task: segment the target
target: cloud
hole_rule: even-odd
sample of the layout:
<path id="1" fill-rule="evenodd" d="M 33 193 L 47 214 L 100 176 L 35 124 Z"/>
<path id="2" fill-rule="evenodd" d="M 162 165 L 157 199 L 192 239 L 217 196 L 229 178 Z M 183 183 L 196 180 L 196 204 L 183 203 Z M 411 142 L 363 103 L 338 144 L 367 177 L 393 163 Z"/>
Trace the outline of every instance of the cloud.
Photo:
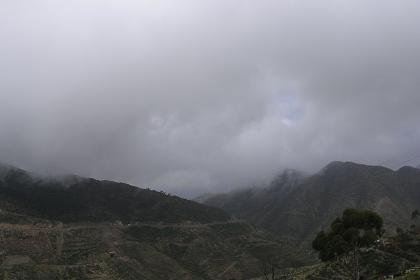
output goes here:
<path id="1" fill-rule="evenodd" d="M 283 168 L 294 167 L 313 172 L 331 160 L 349 160 L 395 167 L 408 158 L 420 153 L 419 137 L 420 71 L 420 3 L 416 1 L 232 1 L 81 1 L 41 1 L 1 1 L 0 11 L 0 154 L 3 161 L 43 173 L 73 173 L 128 182 L 142 186 L 157 186 L 168 191 L 189 194 L 235 187 L 265 180 Z"/>

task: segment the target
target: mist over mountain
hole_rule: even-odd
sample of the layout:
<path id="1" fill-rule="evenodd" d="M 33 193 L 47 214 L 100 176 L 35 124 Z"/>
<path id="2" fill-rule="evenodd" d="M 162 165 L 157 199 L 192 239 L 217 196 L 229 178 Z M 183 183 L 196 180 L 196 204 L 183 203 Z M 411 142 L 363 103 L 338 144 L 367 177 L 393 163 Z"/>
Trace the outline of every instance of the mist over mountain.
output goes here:
<path id="1" fill-rule="evenodd" d="M 420 279 L 420 0 L 368 0 L 335 1 L 327 0 L 229 0 L 0 0 L 0 162 L 0 209 L 0 280 L 179 280 L 265 280 L 284 279 L 305 280 Z M 316 234 L 315 247 L 310 246 Z M 386 232 L 383 236 L 381 218 Z"/>
<path id="2" fill-rule="evenodd" d="M 310 241 L 318 230 L 324 229 L 346 208 L 371 209 L 383 216 L 387 230 L 392 234 L 398 226 L 404 228 L 410 224 L 411 212 L 420 208 L 420 169 L 406 166 L 395 171 L 381 166 L 371 166 L 348 162 L 332 162 L 314 175 L 305 177 L 294 171 L 287 171 L 275 178 L 271 184 L 264 188 L 259 188 L 238 190 L 230 193 L 216 195 L 207 198 L 204 202 L 209 205 L 220 207 L 235 216 L 244 219 L 280 235 L 301 241 Z"/>
<path id="3" fill-rule="evenodd" d="M 124 182 L 188 196 L 257 184 L 275 175 L 278 170 L 289 167 L 313 173 L 332 160 L 345 160 L 397 168 L 420 152 L 419 105 L 420 39 L 420 1 L 357 0 L 335 3 L 326 0 L 297 3 L 293 0 L 231 1 L 153 1 L 109 0 L 105 5 L 99 1 L 3 0 L 0 4 L 0 34 L 4 43 L 0 45 L 0 153 L 2 161 L 43 174 L 78 174 L 83 176 Z"/>
<path id="4" fill-rule="evenodd" d="M 67 176 L 55 178 L 45 178 L 27 172 L 21 169 L 3 164 L 0 168 L 0 208 L 5 211 L 52 220 L 67 222 L 100 222 L 120 220 L 126 222 L 181 222 L 185 221 L 200 222 L 225 221 L 230 217 L 220 209 L 204 206 L 197 203 L 164 193 L 148 189 L 143 189 L 126 184 L 109 181 L 101 181 L 93 179 L 74 176 Z"/>

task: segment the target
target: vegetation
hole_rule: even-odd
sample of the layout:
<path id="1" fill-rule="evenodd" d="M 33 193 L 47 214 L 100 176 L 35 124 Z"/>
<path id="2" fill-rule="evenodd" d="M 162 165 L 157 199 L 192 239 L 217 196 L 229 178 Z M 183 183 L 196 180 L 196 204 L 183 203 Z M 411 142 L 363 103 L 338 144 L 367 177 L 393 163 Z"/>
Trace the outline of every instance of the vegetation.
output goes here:
<path id="1" fill-rule="evenodd" d="M 320 231 L 312 243 L 312 248 L 319 252 L 319 258 L 323 261 L 334 259 L 351 252 L 353 255 L 354 268 L 355 274 L 354 279 L 359 279 L 359 272 L 358 249 L 372 246 L 380 238 L 383 233 L 383 221 L 381 217 L 373 211 L 366 210 L 347 209 L 343 211 L 342 217 L 334 220 L 331 225 L 329 232 Z"/>
<path id="2" fill-rule="evenodd" d="M 136 187 L 121 183 L 83 178 L 64 183 L 60 180 L 41 180 L 20 169 L 10 169 L 0 180 L 0 208 L 18 214 L 28 215 L 46 219 L 67 222 L 102 222 L 119 220 L 126 223 L 135 221 L 176 223 L 186 221 L 200 222 L 205 223 L 217 221 L 225 221 L 229 219 L 229 215 L 218 208 L 207 206 L 161 192 Z"/>
<path id="3" fill-rule="evenodd" d="M 366 210 L 348 209 L 344 210 L 341 218 L 337 218 L 332 222 L 330 231 L 326 233 L 324 231 L 320 231 L 312 243 L 312 248 L 319 252 L 319 256 L 321 260 L 326 261 L 355 250 L 362 247 L 368 247 L 373 245 L 383 233 L 383 220 L 379 215 L 372 211 Z"/>

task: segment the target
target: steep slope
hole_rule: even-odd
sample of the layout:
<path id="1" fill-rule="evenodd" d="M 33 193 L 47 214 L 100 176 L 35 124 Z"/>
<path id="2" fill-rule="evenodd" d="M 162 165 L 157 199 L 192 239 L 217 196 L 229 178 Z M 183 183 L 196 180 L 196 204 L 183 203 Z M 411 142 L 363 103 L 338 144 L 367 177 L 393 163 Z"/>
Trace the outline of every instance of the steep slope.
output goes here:
<path id="1" fill-rule="evenodd" d="M 284 199 L 300 185 L 304 181 L 305 177 L 300 171 L 290 169 L 285 171 L 280 174 L 266 187 L 257 187 L 239 190 L 226 194 L 220 194 L 211 196 L 207 194 L 207 198 L 202 200 L 203 203 L 221 208 L 239 218 L 245 218 L 252 221 L 259 221 L 265 214 L 274 205 L 282 204 Z"/>
<path id="2" fill-rule="evenodd" d="M 269 188 L 261 190 L 245 190 L 230 194 L 220 195 L 207 199 L 206 204 L 220 207 L 234 215 L 248 220 L 255 224 L 277 233 L 283 236 L 293 238 L 299 241 L 310 241 L 313 237 L 315 232 L 325 227 L 347 207 L 373 209 L 384 217 L 386 227 L 391 230 L 398 226 L 404 227 L 408 225 L 411 211 L 420 207 L 420 170 L 410 167 L 404 167 L 396 171 L 378 166 L 370 166 L 346 162 L 333 162 L 314 175 L 300 180 L 287 192 L 271 193 Z M 249 210 L 242 210 L 251 205 Z"/>
<path id="3" fill-rule="evenodd" d="M 136 187 L 121 183 L 84 178 L 74 176 L 57 179 L 42 179 L 18 168 L 2 166 L 0 170 L 0 209 L 36 217 L 67 222 L 95 221 L 93 222 L 120 220 L 127 223 L 131 221 L 166 222 L 194 221 L 199 222 L 225 221 L 230 218 L 225 212 L 214 207 L 204 205 L 160 192 Z"/>

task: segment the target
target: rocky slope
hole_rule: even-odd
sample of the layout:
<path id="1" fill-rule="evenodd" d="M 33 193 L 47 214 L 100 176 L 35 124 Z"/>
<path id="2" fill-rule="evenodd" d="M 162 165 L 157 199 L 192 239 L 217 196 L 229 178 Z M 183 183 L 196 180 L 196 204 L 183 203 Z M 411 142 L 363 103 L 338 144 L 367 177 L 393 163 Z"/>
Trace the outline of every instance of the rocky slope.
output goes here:
<path id="1" fill-rule="evenodd" d="M 219 207 L 237 217 L 245 219 L 255 224 L 285 237 L 308 243 L 314 236 L 316 232 L 324 228 L 346 208 L 362 208 L 371 209 L 379 213 L 384 219 L 386 227 L 390 233 L 397 227 L 406 227 L 409 223 L 411 211 L 420 208 L 420 170 L 412 167 L 404 167 L 396 171 L 380 166 L 370 166 L 347 162 L 333 162 L 313 176 L 304 177 L 295 172 L 288 172 L 282 176 L 288 180 L 274 180 L 272 186 L 261 189 L 247 189 L 228 194 L 216 195 L 207 199 L 206 204 Z"/>

